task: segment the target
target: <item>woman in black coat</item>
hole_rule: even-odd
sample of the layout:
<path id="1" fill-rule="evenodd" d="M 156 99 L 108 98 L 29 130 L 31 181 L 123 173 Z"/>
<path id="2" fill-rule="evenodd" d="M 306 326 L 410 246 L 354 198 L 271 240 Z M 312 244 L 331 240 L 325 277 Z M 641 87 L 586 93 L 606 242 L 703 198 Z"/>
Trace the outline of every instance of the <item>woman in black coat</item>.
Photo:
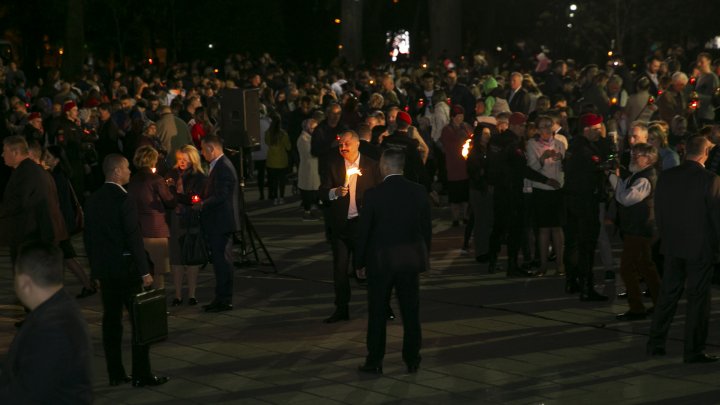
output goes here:
<path id="1" fill-rule="evenodd" d="M 175 297 L 172 303 L 173 307 L 183 303 L 182 287 L 184 275 L 187 274 L 188 296 L 188 305 L 197 305 L 197 300 L 195 295 L 199 265 L 190 265 L 184 262 L 181 249 L 180 238 L 190 230 L 199 231 L 200 223 L 199 212 L 192 209 L 193 199 L 202 194 L 206 184 L 207 178 L 197 149 L 191 145 L 186 145 L 177 151 L 175 155 L 176 164 L 169 172 L 166 181 L 173 186 L 178 205 L 170 214 L 170 262 L 172 270 L 175 289 Z"/>
<path id="2" fill-rule="evenodd" d="M 43 162 L 48 171 L 50 172 L 55 182 L 60 206 L 60 210 L 64 219 L 68 235 L 71 235 L 82 230 L 76 228 L 76 217 L 78 214 L 78 210 L 82 210 L 78 203 L 68 176 L 70 169 L 67 159 L 63 150 L 60 146 L 49 146 L 46 150 Z M 60 242 L 59 245 L 63 253 L 65 267 L 69 268 L 83 285 L 82 291 L 76 298 L 84 298 L 96 293 L 95 287 L 82 267 L 76 259 L 77 255 L 69 238 Z"/>

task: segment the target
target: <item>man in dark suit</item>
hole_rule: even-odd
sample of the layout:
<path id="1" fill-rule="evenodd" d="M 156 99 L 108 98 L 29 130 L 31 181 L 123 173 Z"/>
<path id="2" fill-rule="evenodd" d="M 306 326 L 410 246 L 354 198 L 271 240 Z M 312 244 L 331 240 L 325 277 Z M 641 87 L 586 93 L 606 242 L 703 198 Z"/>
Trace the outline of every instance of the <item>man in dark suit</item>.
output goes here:
<path id="1" fill-rule="evenodd" d="M 522 87 L 523 75 L 518 72 L 512 72 L 510 79 L 510 87 L 508 91 L 506 99 L 508 100 L 509 107 L 512 112 L 520 112 L 528 116 L 530 105 L 530 94 Z"/>
<path id="2" fill-rule="evenodd" d="M 429 268 L 429 254 L 432 231 L 431 210 L 425 188 L 403 177 L 405 152 L 395 149 L 388 149 L 383 153 L 380 163 L 380 170 L 385 179 L 377 187 L 366 192 L 359 227 L 355 260 L 358 268 L 367 267 L 369 312 L 367 338 L 368 355 L 364 365 L 360 366 L 360 371 L 381 374 L 386 342 L 387 295 L 394 287 L 398 297 L 402 316 L 404 333 L 403 342 L 403 359 L 410 373 L 416 372 L 420 361 L 421 331 L 419 317 L 419 274 Z"/>
<path id="3" fill-rule="evenodd" d="M 23 136 L 11 136 L 3 139 L 3 158 L 6 165 L 14 169 L 6 186 L 0 210 L 0 244 L 10 246 L 11 261 L 14 262 L 19 246 L 30 241 L 39 241 L 56 244 L 68 238 L 59 204 L 57 192 L 55 183 L 45 170 L 30 158 L 28 144 Z"/>
<path id="4" fill-rule="evenodd" d="M 193 208 L 201 211 L 201 223 L 212 257 L 211 257 L 216 280 L 215 297 L 211 303 L 202 307 L 207 312 L 219 312 L 232 310 L 233 282 L 232 252 L 233 234 L 241 230 L 240 217 L 238 176 L 230 160 L 224 155 L 222 139 L 214 135 L 209 135 L 202 139 L 202 155 L 209 164 L 209 177 L 204 191 L 199 202 L 194 204 Z"/>
<path id="5" fill-rule="evenodd" d="M 90 339 L 86 323 L 76 302 L 63 288 L 63 265 L 62 252 L 51 244 L 37 242 L 22 246 L 15 268 L 15 291 L 21 302 L 31 310 L 10 346 L 0 377 L 0 403 L 9 404 L 42 403 L 58 403 L 91 404 L 93 399 L 91 369 L 92 356 Z"/>
<path id="6" fill-rule="evenodd" d="M 129 162 L 122 155 L 110 154 L 104 159 L 103 168 L 105 183 L 87 199 L 85 207 L 85 220 L 84 241 L 91 269 L 91 278 L 97 282 L 102 291 L 103 315 L 102 325 L 103 343 L 110 386 L 131 382 L 124 369 L 121 356 L 123 306 L 132 315 L 133 307 L 132 303 L 134 295 L 141 292 L 141 285 L 148 288 L 153 283 L 148 260 L 143 244 L 136 205 L 127 198 L 127 192 L 123 186 L 129 182 L 130 176 Z M 154 386 L 166 383 L 168 377 L 160 377 L 152 375 L 149 358 L 149 346 L 132 344 L 132 380 L 133 386 Z"/>
<path id="7" fill-rule="evenodd" d="M 359 153 L 359 146 L 360 142 L 358 134 L 349 130 L 342 133 L 339 142 L 339 155 L 331 153 L 332 158 L 328 161 L 328 169 L 322 178 L 319 193 L 324 203 L 329 205 L 328 218 L 333 255 L 335 302 L 336 310 L 329 318 L 325 319 L 324 323 L 333 323 L 343 320 L 349 320 L 348 306 L 350 298 L 350 287 L 348 274 L 354 249 L 360 210 L 365 192 L 380 182 L 380 174 L 377 162 Z M 352 169 L 359 169 L 362 174 L 346 175 Z"/>
<path id="8" fill-rule="evenodd" d="M 720 250 L 720 177 L 704 169 L 703 164 L 707 160 L 708 152 L 712 145 L 705 137 L 697 136 L 689 139 L 686 145 L 686 159 L 681 165 L 662 172 L 658 181 L 655 199 L 655 216 L 661 242 L 661 252 L 665 257 L 665 265 L 659 298 L 653 316 L 647 350 L 649 355 L 664 355 L 666 338 L 682 292 L 687 291 L 687 301 L 684 353 L 684 363 L 704 363 L 717 361 L 718 357 L 704 354 L 710 311 L 710 292 L 713 264 L 717 261 Z"/>

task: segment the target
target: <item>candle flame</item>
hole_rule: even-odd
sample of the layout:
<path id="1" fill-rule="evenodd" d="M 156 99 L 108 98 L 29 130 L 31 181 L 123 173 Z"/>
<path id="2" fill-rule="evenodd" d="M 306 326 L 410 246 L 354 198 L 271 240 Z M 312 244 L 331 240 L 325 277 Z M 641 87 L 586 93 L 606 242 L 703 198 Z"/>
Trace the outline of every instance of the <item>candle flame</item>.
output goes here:
<path id="1" fill-rule="evenodd" d="M 469 154 L 470 149 L 470 145 L 471 139 L 467 139 L 464 144 L 463 144 L 461 153 L 464 159 L 467 159 Z"/>
<path id="2" fill-rule="evenodd" d="M 346 188 L 349 184 L 351 176 L 355 175 L 362 176 L 362 173 L 360 169 L 356 167 L 351 167 L 346 171 L 345 186 Z"/>

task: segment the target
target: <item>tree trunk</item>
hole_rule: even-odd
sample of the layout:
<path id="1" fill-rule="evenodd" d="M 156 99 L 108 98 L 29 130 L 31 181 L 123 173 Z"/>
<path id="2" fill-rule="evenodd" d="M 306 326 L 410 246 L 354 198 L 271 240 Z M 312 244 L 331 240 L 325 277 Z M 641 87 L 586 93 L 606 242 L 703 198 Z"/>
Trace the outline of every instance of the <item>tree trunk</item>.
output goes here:
<path id="1" fill-rule="evenodd" d="M 341 33 L 340 44 L 342 47 L 340 50 L 340 55 L 345 57 L 348 62 L 352 64 L 357 64 L 363 59 L 362 50 L 363 18 L 363 0 L 342 0 L 341 19 Z"/>
<path id="2" fill-rule="evenodd" d="M 64 48 L 62 66 L 63 77 L 67 80 L 72 80 L 80 74 L 82 70 L 84 55 L 84 11 L 83 0 L 67 0 L 67 11 L 65 41 Z"/>
<path id="3" fill-rule="evenodd" d="M 462 46 L 462 0 L 428 0 L 430 21 L 431 49 L 431 56 L 432 60 L 442 57 L 456 58 L 460 55 Z"/>

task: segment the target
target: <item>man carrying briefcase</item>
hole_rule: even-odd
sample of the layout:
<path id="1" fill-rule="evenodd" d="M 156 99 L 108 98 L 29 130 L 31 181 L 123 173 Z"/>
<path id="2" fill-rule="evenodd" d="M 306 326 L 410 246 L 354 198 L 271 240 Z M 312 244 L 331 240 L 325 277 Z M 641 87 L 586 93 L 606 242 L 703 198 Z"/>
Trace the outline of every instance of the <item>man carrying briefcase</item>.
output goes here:
<path id="1" fill-rule="evenodd" d="M 161 385 L 167 382 L 169 378 L 152 375 L 149 358 L 149 345 L 137 343 L 135 328 L 133 326 L 132 365 L 132 378 L 126 374 L 122 361 L 121 349 L 122 337 L 122 311 L 123 305 L 133 318 L 133 301 L 135 295 L 141 292 L 141 285 L 145 287 L 152 285 L 153 280 L 149 272 L 149 266 L 141 235 L 136 207 L 128 201 L 126 191 L 122 185 L 129 183 L 130 173 L 128 160 L 118 154 L 111 154 L 106 157 L 103 163 L 103 170 L 105 177 L 105 184 L 87 199 L 85 210 L 86 227 L 84 233 L 84 241 L 91 269 L 91 277 L 98 282 L 102 292 L 103 314 L 103 343 L 110 386 L 131 382 L 136 387 Z"/>

